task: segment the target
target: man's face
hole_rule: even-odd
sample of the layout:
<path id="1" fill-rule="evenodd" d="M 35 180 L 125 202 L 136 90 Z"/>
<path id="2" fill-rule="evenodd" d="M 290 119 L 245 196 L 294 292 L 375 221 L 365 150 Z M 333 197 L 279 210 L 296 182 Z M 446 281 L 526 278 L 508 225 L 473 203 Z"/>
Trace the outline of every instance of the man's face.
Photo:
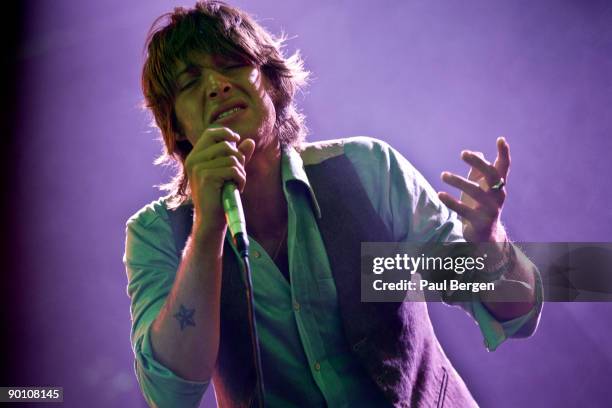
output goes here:
<path id="1" fill-rule="evenodd" d="M 184 61 L 177 63 L 175 70 L 176 96 L 174 106 L 176 116 L 183 133 L 181 139 L 184 137 L 194 145 L 204 130 L 213 125 L 227 127 L 240 135 L 242 139 L 252 138 L 260 149 L 274 142 L 273 129 L 276 115 L 274 105 L 268 90 L 272 89 L 267 80 L 258 68 L 240 60 L 235 60 L 225 57 L 194 52 Z"/>

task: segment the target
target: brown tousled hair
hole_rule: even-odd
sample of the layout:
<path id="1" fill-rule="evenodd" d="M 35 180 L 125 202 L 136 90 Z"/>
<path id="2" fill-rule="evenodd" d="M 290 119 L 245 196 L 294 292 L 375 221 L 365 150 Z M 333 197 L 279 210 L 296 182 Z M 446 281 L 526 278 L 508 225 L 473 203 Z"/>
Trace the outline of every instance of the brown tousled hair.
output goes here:
<path id="1" fill-rule="evenodd" d="M 295 93 L 306 85 L 309 73 L 304 69 L 303 62 L 298 52 L 286 58 L 282 49 L 286 36 L 274 37 L 245 12 L 217 0 L 199 1 L 190 9 L 179 7 L 155 20 L 149 31 L 145 45 L 146 57 L 143 68 L 141 82 L 144 98 L 144 104 L 153 114 L 155 123 L 161 132 L 164 147 L 162 155 L 156 160 L 156 164 L 173 165 L 177 171 L 172 181 L 160 188 L 170 191 L 175 206 L 184 201 L 189 195 L 188 181 L 183 162 L 193 147 L 189 141 L 176 139 L 181 132 L 174 110 L 176 87 L 172 69 L 178 61 L 185 60 L 190 52 L 196 50 L 211 54 L 243 59 L 260 68 L 272 86 L 271 96 L 276 110 L 274 131 L 282 146 L 298 146 L 304 139 L 306 134 L 305 117 L 297 109 L 294 102 Z"/>

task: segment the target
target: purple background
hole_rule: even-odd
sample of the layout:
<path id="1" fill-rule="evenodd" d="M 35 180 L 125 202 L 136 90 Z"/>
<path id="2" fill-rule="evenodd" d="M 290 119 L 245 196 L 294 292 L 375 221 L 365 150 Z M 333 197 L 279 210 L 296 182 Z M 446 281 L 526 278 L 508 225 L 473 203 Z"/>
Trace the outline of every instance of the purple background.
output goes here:
<path id="1" fill-rule="evenodd" d="M 463 148 L 480 150 L 492 158 L 496 136 L 506 135 L 514 158 L 503 218 L 513 239 L 527 241 L 609 241 L 612 222 L 611 190 L 612 112 L 612 9 L 609 2 L 587 1 L 492 2 L 488 1 L 316 1 L 235 1 L 274 32 L 286 31 L 292 37 L 287 49 L 300 49 L 315 80 L 298 102 L 309 118 L 310 141 L 364 134 L 383 139 L 399 150 L 440 190 L 440 171 L 468 172 L 458 155 Z M 161 149 L 146 113 L 140 110 L 139 78 L 145 34 L 154 18 L 172 8 L 174 1 L 122 1 L 84 2 L 61 0 L 50 2 L 27 1 L 24 36 L 19 44 L 14 149 L 10 167 L 13 231 L 8 279 L 13 301 L 6 313 L 11 343 L 9 385 L 63 385 L 66 406 L 140 406 L 142 399 L 133 373 L 129 334 L 129 303 L 122 260 L 125 219 L 160 194 L 153 186 L 167 180 L 170 173 L 151 164 Z M 510 341 L 492 354 L 484 349 L 478 328 L 460 311 L 436 304 L 430 307 L 436 330 L 446 351 L 482 407 L 609 405 L 612 397 L 611 304 L 546 304 L 538 332 L 530 340 Z"/>

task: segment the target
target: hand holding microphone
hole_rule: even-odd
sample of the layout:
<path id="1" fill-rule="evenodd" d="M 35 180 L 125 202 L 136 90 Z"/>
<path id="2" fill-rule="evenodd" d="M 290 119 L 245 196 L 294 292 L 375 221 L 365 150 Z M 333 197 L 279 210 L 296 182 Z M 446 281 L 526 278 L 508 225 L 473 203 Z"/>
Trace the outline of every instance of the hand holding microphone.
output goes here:
<path id="1" fill-rule="evenodd" d="M 195 222 L 194 227 L 206 233 L 225 231 L 226 222 L 235 240 L 242 232 L 245 239 L 246 235 L 242 207 L 236 199 L 239 199 L 239 191 L 243 191 L 246 183 L 246 176 L 245 167 L 251 158 L 255 148 L 255 142 L 251 139 L 241 140 L 239 135 L 228 128 L 222 127 L 209 127 L 202 134 L 185 160 L 185 168 L 187 172 L 195 213 Z M 227 221 L 225 215 L 224 206 L 229 209 Z"/>

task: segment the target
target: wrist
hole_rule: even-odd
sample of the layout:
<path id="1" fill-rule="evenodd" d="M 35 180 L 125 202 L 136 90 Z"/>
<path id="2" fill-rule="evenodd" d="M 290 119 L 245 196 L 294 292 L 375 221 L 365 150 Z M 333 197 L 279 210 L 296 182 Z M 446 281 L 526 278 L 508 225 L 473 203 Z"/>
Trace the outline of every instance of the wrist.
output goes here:
<path id="1" fill-rule="evenodd" d="M 484 245 L 483 252 L 487 258 L 486 267 L 480 274 L 481 278 L 490 282 L 499 280 L 506 272 L 513 269 L 516 263 L 516 254 L 513 245 L 507 239 L 503 242 L 497 242 Z"/>
<path id="2" fill-rule="evenodd" d="M 501 221 L 498 220 L 493 228 L 489 237 L 486 241 L 486 242 L 493 243 L 505 243 L 509 241 L 509 240 L 504 227 L 501 222 Z"/>
<path id="3" fill-rule="evenodd" d="M 226 234 L 227 226 L 224 218 L 221 218 L 222 222 L 210 222 L 194 213 L 194 220 L 191 234 L 191 238 L 198 247 L 202 247 L 204 245 L 209 245 L 215 243 L 222 245 L 224 239 Z"/>

